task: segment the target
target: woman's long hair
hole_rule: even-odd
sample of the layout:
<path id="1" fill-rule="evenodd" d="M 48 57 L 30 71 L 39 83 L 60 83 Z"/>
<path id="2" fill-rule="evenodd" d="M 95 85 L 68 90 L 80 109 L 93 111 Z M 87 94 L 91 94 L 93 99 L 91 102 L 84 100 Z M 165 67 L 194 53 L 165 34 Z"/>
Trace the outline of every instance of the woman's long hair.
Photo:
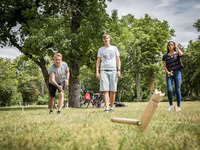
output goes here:
<path id="1" fill-rule="evenodd" d="M 175 47 L 175 42 L 174 41 L 169 41 L 167 45 L 167 53 L 169 53 L 169 49 L 168 46 L 170 42 L 172 42 L 174 45 Z M 176 48 L 174 48 L 174 51 L 176 51 Z"/>

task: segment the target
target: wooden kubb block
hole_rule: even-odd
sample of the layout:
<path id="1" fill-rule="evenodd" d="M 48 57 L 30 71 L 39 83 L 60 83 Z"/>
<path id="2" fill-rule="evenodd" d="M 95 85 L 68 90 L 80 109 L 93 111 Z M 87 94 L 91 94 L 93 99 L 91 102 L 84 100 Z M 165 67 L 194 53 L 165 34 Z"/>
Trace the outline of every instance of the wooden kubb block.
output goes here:
<path id="1" fill-rule="evenodd" d="M 128 124 L 136 125 L 141 126 L 139 127 L 143 130 L 145 130 L 153 115 L 157 108 L 159 103 L 162 99 L 165 94 L 166 93 L 161 93 L 161 91 L 159 91 L 156 89 L 151 98 L 142 115 L 140 119 L 140 120 L 133 119 L 121 118 L 112 118 L 111 120 L 112 122 Z"/>
<path id="2" fill-rule="evenodd" d="M 157 108 L 159 103 L 162 99 L 165 94 L 166 93 L 161 93 L 163 92 L 159 91 L 156 89 L 151 98 L 144 111 L 140 119 L 140 120 L 142 123 L 140 127 L 141 127 L 141 129 L 145 130 L 152 117 L 155 112 Z"/>

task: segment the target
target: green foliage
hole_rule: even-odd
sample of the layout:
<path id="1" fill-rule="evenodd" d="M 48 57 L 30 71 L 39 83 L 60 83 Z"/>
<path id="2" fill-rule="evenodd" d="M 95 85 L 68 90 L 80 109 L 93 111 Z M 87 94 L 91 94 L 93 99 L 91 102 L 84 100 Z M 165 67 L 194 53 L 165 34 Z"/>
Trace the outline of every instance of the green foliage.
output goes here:
<path id="1" fill-rule="evenodd" d="M 15 59 L 15 63 L 18 65 L 16 65 L 17 77 L 19 83 L 18 87 L 18 91 L 22 93 L 23 101 L 24 102 L 36 102 L 38 99 L 39 94 L 40 96 L 41 90 L 41 83 L 43 80 L 42 74 L 38 67 L 34 62 L 29 59 L 30 60 L 24 60 L 24 58 L 23 56 Z"/>
<path id="2" fill-rule="evenodd" d="M 0 72 L 0 76 L 1 84 L 7 84 L 8 86 L 7 82 L 11 82 L 10 80 L 12 79 L 12 84 L 16 86 L 17 84 L 15 69 L 15 65 L 14 67 L 15 64 L 10 61 L 12 60 L 5 58 L 7 59 L 1 58 L 0 59 L 0 68 L 1 68 Z"/>
<path id="3" fill-rule="evenodd" d="M 11 100 L 14 92 L 12 87 L 7 87 L 9 86 L 5 87 L 7 86 L 2 86 L 0 83 L 0 106 L 10 106 L 11 104 Z"/>
<path id="4" fill-rule="evenodd" d="M 13 94 L 15 95 L 13 96 L 11 101 L 11 105 L 21 105 L 23 101 L 23 98 L 21 93 L 17 91 Z"/>
<path id="5" fill-rule="evenodd" d="M 133 78 L 129 72 L 127 72 L 123 71 L 121 75 L 122 75 L 118 80 L 117 90 L 116 101 L 127 102 L 131 102 L 136 101 L 137 97 L 136 98 L 136 93 L 135 86 Z"/>
<path id="6" fill-rule="evenodd" d="M 199 62 L 200 54 L 200 42 L 199 40 L 194 42 L 190 41 L 189 45 L 187 49 L 188 50 L 184 52 L 184 55 L 182 59 L 182 64 L 183 62 L 184 67 L 182 70 L 182 78 L 183 78 L 182 82 L 182 86 L 183 96 L 191 96 L 189 97 L 195 96 L 193 95 L 199 96 L 200 92 L 200 72 L 200 60 Z"/>
<path id="7" fill-rule="evenodd" d="M 10 59 L 6 59 L 0 58 L 0 82 L 0 106 L 8 106 L 14 103 L 15 103 L 15 97 L 18 93 L 17 92 L 18 81 L 16 79 L 16 75 L 14 63 L 12 63 Z"/>
<path id="8" fill-rule="evenodd" d="M 37 105 L 48 105 L 48 104 L 49 100 L 48 102 L 49 98 L 46 94 L 44 97 L 39 96 L 38 98 Z"/>
<path id="9" fill-rule="evenodd" d="M 197 22 L 195 22 L 193 26 L 197 29 L 198 32 L 200 32 L 200 19 L 198 19 Z"/>
<path id="10" fill-rule="evenodd" d="M 12 1 L 2 0 L 0 4 L 2 6 L 0 12 L 2 15 L 0 19 L 1 23 L 0 28 L 0 44 L 4 46 L 8 45 L 16 47 L 29 58 L 33 60 L 41 69 L 47 86 L 48 86 L 48 75 L 46 65 L 46 55 L 53 57 L 54 52 L 61 52 L 63 55 L 63 60 L 67 62 L 70 68 L 71 72 L 70 80 L 72 85 L 77 86 L 80 66 L 89 65 L 93 63 L 96 58 L 97 49 L 101 40 L 101 36 L 104 32 L 106 19 L 109 17 L 105 10 L 106 6 L 105 0 L 96 0 L 92 1 L 88 0 L 76 0 L 78 1 L 70 0 L 64 0 L 60 1 L 54 0 L 46 0 L 38 1 L 32 0 L 22 1 L 24 0 Z M 77 90 L 69 89 L 71 93 L 70 101 L 74 102 L 73 107 L 77 107 L 75 106 L 77 99 Z"/>
<path id="11" fill-rule="evenodd" d="M 85 64 L 90 64 L 90 60 L 94 60 L 96 55 L 96 49 L 99 44 L 103 32 L 103 28 L 105 20 L 108 16 L 105 11 L 105 6 L 106 6 L 104 1 L 83 1 L 79 2 L 63 0 L 62 2 L 58 2 L 54 0 L 48 1 L 45 0 L 38 3 L 34 1 L 30 1 L 30 5 L 26 4 L 22 1 L 18 1 L 24 5 L 28 5 L 26 9 L 21 8 L 15 8 L 21 12 L 20 17 L 24 19 L 20 22 L 21 26 L 19 30 L 22 38 L 23 44 L 21 51 L 25 54 L 31 55 L 31 59 L 35 61 L 45 57 L 46 55 L 53 56 L 53 53 L 59 51 L 64 55 L 63 60 L 68 62 L 69 66 L 73 66 L 73 65 L 78 63 L 79 67 Z M 18 21 L 17 18 L 11 22 Z M 73 63 L 78 60 L 79 62 Z"/>
<path id="12" fill-rule="evenodd" d="M 81 67 L 80 72 L 79 81 L 81 89 L 81 91 L 84 91 L 85 89 L 91 91 L 95 93 L 98 93 L 99 91 L 99 86 L 100 88 L 99 81 L 96 77 L 96 73 L 95 70 L 96 72 L 95 68 L 92 68 L 92 69 L 84 65 L 85 66 Z"/>
<path id="13" fill-rule="evenodd" d="M 153 68 L 155 72 L 157 69 L 157 64 L 160 60 L 161 56 L 162 53 L 166 53 L 166 43 L 169 38 L 173 35 L 173 30 L 170 30 L 167 21 L 162 22 L 157 19 L 153 19 L 149 16 L 147 15 L 146 14 L 144 18 L 138 19 L 134 18 L 134 16 L 131 15 L 123 16 L 121 20 L 121 24 L 122 24 L 125 31 L 122 40 L 124 40 L 124 42 L 126 46 L 125 48 L 128 55 L 127 56 L 127 68 L 131 68 L 132 72 L 136 72 L 140 73 L 149 68 Z"/>
<path id="14" fill-rule="evenodd" d="M 168 21 L 160 21 L 157 19 L 152 19 L 147 13 L 144 18 L 137 19 L 133 15 L 129 14 L 125 16 L 123 16 L 120 20 L 117 16 L 117 11 L 114 11 L 110 19 L 108 20 L 107 25 L 108 31 L 111 35 L 111 44 L 117 46 L 120 52 L 121 56 L 122 72 L 121 71 L 122 76 L 120 80 L 124 80 L 127 82 L 123 82 L 117 87 L 125 87 L 121 84 L 131 83 L 129 82 L 131 81 L 135 83 L 127 84 L 127 89 L 126 93 L 129 93 L 124 99 L 132 98 L 132 101 L 136 95 L 138 91 L 134 89 L 138 88 L 136 89 L 141 88 L 141 93 L 142 99 L 148 99 L 149 95 L 153 92 L 154 86 L 158 84 L 153 82 L 156 80 L 159 81 L 162 77 L 160 69 L 160 65 L 158 65 L 161 59 L 163 53 L 166 53 L 166 44 L 169 39 L 174 35 L 174 30 L 169 28 Z M 124 77 L 129 79 L 130 80 L 123 79 Z M 131 94 L 133 96 L 127 96 Z M 130 74 L 126 75 L 123 74 Z"/>
<path id="15" fill-rule="evenodd" d="M 53 16 L 48 16 L 50 17 L 45 16 L 39 17 L 41 18 L 37 18 L 33 21 L 30 21 L 28 25 L 29 27 L 29 33 L 28 37 L 24 43 L 23 52 L 27 52 L 33 56 L 34 56 L 33 60 L 37 60 L 43 58 L 45 58 L 46 55 L 53 56 L 54 52 L 59 51 L 60 51 L 66 47 L 69 47 L 69 39 L 68 41 L 66 35 L 69 35 L 68 31 L 64 29 L 67 27 L 65 25 L 67 24 L 66 19 L 62 16 L 55 15 Z M 27 28 L 26 25 L 25 27 L 21 27 L 23 28 Z"/>

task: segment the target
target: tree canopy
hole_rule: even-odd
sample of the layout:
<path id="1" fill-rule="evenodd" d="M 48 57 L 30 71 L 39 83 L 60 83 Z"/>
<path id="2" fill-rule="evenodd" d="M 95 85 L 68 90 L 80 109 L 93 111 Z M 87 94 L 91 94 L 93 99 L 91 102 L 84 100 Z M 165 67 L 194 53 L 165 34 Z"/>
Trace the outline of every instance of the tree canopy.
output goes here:
<path id="1" fill-rule="evenodd" d="M 69 64 L 71 72 L 69 94 L 70 106 L 74 107 L 78 107 L 78 92 L 77 88 L 78 84 L 79 70 L 82 65 L 86 63 L 89 64 L 95 57 L 96 49 L 99 44 L 100 38 L 104 30 L 104 26 L 107 16 L 105 9 L 106 5 L 104 0 L 97 0 L 93 1 L 85 0 L 63 0 L 59 1 L 51 0 L 26 0 L 12 1 L 2 0 L 0 4 L 1 8 L 0 12 L 2 15 L 0 19 L 1 23 L 0 28 L 0 44 L 4 46 L 7 45 L 16 47 L 26 56 L 34 61 L 41 69 L 47 86 L 48 86 L 48 75 L 47 66 L 45 58 L 47 55 L 52 57 L 54 52 L 61 52 L 63 55 L 63 60 Z"/>

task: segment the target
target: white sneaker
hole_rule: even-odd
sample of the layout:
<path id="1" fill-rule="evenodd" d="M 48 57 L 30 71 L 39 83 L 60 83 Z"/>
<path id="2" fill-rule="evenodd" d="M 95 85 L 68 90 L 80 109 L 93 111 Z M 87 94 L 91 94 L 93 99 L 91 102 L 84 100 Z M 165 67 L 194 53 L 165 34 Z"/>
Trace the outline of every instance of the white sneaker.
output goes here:
<path id="1" fill-rule="evenodd" d="M 167 111 L 173 110 L 173 106 L 171 105 L 170 105 L 167 110 L 169 110 Z"/>
<path id="2" fill-rule="evenodd" d="M 177 109 L 177 111 L 180 111 L 181 110 L 179 106 Z"/>

